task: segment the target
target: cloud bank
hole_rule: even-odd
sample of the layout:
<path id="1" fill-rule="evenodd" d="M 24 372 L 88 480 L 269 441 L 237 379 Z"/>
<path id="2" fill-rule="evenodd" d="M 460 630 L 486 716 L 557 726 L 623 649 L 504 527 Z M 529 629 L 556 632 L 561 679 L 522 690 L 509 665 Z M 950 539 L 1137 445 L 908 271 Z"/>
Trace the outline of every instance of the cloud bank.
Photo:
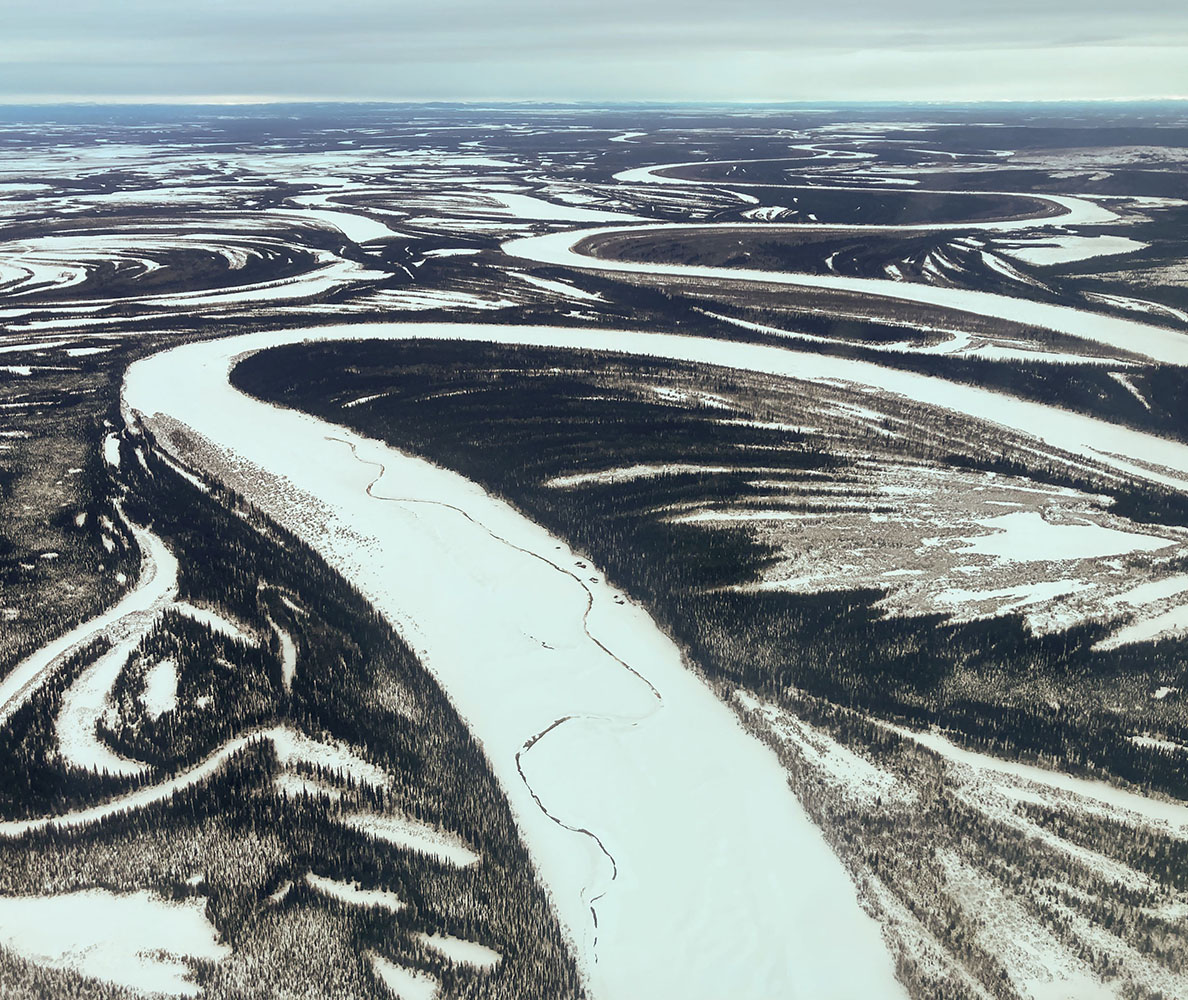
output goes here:
<path id="1" fill-rule="evenodd" d="M 1153 0 L 1108 5 L 1098 0 L 1004 0 L 1000 2 L 833 0 L 467 0 L 202 0 L 57 0 L 8 0 L 0 42 L 0 101 L 71 99 L 190 100 L 212 96 L 226 99 L 457 100 L 526 99 L 575 100 L 1020 100 L 1188 96 L 1188 6 Z"/>

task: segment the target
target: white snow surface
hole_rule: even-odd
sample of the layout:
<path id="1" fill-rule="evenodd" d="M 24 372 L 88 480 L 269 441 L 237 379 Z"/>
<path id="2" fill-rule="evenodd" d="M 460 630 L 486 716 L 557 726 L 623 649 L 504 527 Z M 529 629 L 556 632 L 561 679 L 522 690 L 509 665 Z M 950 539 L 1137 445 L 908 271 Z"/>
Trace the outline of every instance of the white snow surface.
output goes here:
<path id="1" fill-rule="evenodd" d="M 99 738 L 96 725 L 109 708 L 108 696 L 126 662 L 142 638 L 138 633 L 112 647 L 81 674 L 65 693 L 55 724 L 59 752 L 64 763 L 69 766 L 122 776 L 137 775 L 147 770 L 147 765 L 118 754 Z"/>
<path id="2" fill-rule="evenodd" d="M 482 969 L 492 969 L 501 961 L 502 957 L 499 952 L 477 943 L 442 934 L 429 934 L 421 932 L 413 935 L 414 939 L 455 963 L 469 965 Z"/>
<path id="3" fill-rule="evenodd" d="M 223 614 L 212 609 L 197 606 L 189 602 L 177 601 L 172 604 L 170 609 L 209 627 L 212 631 L 220 633 L 249 645 L 258 645 L 260 640 L 240 624 L 232 621 Z"/>
<path id="4" fill-rule="evenodd" d="M 319 892 L 341 902 L 353 905 L 367 907 L 379 907 L 396 913 L 407 905 L 394 893 L 385 890 L 361 888 L 357 883 L 350 883 L 332 879 L 310 872 L 305 875 L 306 883 Z"/>
<path id="5" fill-rule="evenodd" d="M 501 204 L 511 216 L 517 219 L 592 223 L 641 221 L 641 217 L 609 210 L 584 208 L 548 201 L 531 196 L 484 189 L 478 193 Z"/>
<path id="6" fill-rule="evenodd" d="M 177 705 L 178 678 L 176 661 L 168 658 L 157 663 L 146 672 L 141 701 L 148 717 L 155 720 L 167 712 L 174 710 Z"/>
<path id="7" fill-rule="evenodd" d="M 1147 244 L 1124 237 L 1105 235 L 1091 237 L 1063 235 L 1044 239 L 1027 245 L 1007 248 L 998 248 L 998 252 L 1035 265 L 1059 264 L 1098 257 L 1131 253 L 1146 248 Z"/>
<path id="8" fill-rule="evenodd" d="M 1108 557 L 1138 551 L 1153 551 L 1173 545 L 1174 541 L 1163 537 L 1125 532 L 1095 524 L 1051 524 L 1037 511 L 1019 511 L 974 521 L 979 525 L 991 529 L 991 533 L 966 540 L 961 552 L 983 555 L 1006 561 L 1025 562 Z"/>
<path id="9" fill-rule="evenodd" d="M 408 969 L 372 952 L 367 955 L 373 969 L 388 989 L 397 1000 L 433 1000 L 438 994 L 438 984 L 433 978 L 424 973 Z"/>
<path id="10" fill-rule="evenodd" d="M 118 894 L 100 888 L 52 896 L 0 896 L 0 945 L 37 964 L 76 972 L 136 991 L 177 996 L 198 996 L 199 986 L 190 979 L 191 968 L 186 959 L 203 959 L 217 962 L 230 954 L 230 948 L 220 942 L 213 926 L 205 919 L 205 901 L 199 898 L 169 903 L 146 891 Z"/>
<path id="11" fill-rule="evenodd" d="M 457 837 L 415 820 L 401 816 L 356 812 L 340 817 L 340 821 L 343 825 L 376 838 L 435 858 L 444 863 L 459 867 L 469 866 L 480 860 L 480 856 L 468 847 Z"/>
<path id="12" fill-rule="evenodd" d="M 553 537 L 459 476 L 305 415 L 262 404 L 230 389 L 226 376 L 236 356 L 301 339 L 425 336 L 565 345 L 605 335 L 562 330 L 435 324 L 409 324 L 265 333 L 182 347 L 136 363 L 127 374 L 123 400 L 152 426 L 152 414 L 167 414 L 243 464 L 210 469 L 317 548 L 393 622 L 437 677 L 485 749 L 596 998 L 676 995 L 691 998 L 904 996 L 876 923 L 861 910 L 851 880 L 788 788 L 776 756 L 741 729 L 730 710 L 684 667 L 679 652 L 637 606 L 617 604 L 601 573 Z M 668 345 L 648 335 L 618 334 L 608 339 L 650 352 Z M 668 339 L 714 352 L 740 346 Z M 392 565 L 432 568 L 432 572 L 392 574 Z M 458 629 L 456 608 L 467 607 L 468 629 Z M 466 509 L 471 522 L 441 503 Z"/>

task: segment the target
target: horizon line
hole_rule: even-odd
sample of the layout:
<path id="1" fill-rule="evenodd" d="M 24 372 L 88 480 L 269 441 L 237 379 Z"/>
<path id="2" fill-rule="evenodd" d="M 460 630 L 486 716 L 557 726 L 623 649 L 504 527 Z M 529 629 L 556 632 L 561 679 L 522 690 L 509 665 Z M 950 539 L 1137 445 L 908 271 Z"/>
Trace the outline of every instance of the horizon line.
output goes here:
<path id="1" fill-rule="evenodd" d="M 0 98 L 0 108 L 33 107 L 254 107 L 303 105 L 412 106 L 437 105 L 467 107 L 487 105 L 610 108 L 620 106 L 755 106 L 808 107 L 825 105 L 862 106 L 925 106 L 958 107 L 1000 105 L 1099 105 L 1188 103 L 1188 95 L 1101 97 L 945 99 L 941 98 L 827 98 L 805 99 L 761 98 L 622 98 L 612 99 L 504 98 L 391 98 L 283 97 L 267 95 L 238 95 L 154 96 L 107 95 L 93 98 L 54 95 L 49 97 Z"/>

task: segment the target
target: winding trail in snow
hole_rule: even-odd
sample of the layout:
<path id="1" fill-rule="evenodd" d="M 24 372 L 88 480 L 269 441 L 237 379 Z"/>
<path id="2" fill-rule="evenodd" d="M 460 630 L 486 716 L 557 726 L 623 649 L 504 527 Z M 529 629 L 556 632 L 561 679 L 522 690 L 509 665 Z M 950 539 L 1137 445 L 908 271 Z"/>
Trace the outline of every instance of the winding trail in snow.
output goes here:
<path id="1" fill-rule="evenodd" d="M 379 469 L 376 476 L 366 487 L 367 494 L 374 499 L 408 506 L 422 504 L 444 508 L 456 513 L 484 531 L 493 539 L 520 553 L 544 563 L 556 572 L 576 583 L 585 594 L 586 604 L 582 614 L 581 627 L 587 639 L 618 664 L 648 686 L 656 702 L 645 713 L 633 718 L 614 718 L 604 715 L 577 714 L 562 716 L 526 740 L 515 757 L 517 771 L 540 811 L 559 827 L 591 839 L 611 865 L 610 883 L 618 878 L 619 868 L 616 859 L 596 832 L 584 826 L 572 825 L 550 810 L 530 781 L 523 767 L 524 757 L 546 737 L 563 725 L 580 722 L 638 725 L 663 708 L 663 698 L 660 692 L 643 673 L 618 656 L 590 631 L 589 618 L 594 606 L 594 593 L 574 571 L 539 553 L 518 545 L 494 531 L 459 506 L 438 501 L 404 497 L 381 496 L 374 491 L 386 472 L 385 464 L 361 457 L 355 442 L 332 436 L 327 439 L 348 446 L 356 460 Z M 610 890 L 609 886 L 592 895 L 585 889 L 595 932 L 592 942 L 594 961 L 597 962 L 597 903 Z"/>

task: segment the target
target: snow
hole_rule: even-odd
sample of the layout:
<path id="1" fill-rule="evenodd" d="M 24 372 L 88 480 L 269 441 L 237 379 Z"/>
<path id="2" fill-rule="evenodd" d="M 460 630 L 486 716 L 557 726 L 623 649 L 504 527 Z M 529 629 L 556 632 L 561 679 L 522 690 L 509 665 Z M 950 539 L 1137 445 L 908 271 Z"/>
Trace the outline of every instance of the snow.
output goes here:
<path id="1" fill-rule="evenodd" d="M 482 189 L 482 196 L 496 201 L 516 219 L 593 223 L 617 221 L 621 222 L 642 221 L 641 217 L 609 210 L 584 208 L 547 201 L 531 196 Z M 477 206 L 472 206 L 472 210 L 477 210 Z"/>
<path id="2" fill-rule="evenodd" d="M 1180 594 L 1188 590 L 1188 575 L 1182 574 L 1144 583 L 1110 598 L 1104 603 L 1115 606 L 1121 604 L 1138 607 L 1160 601 Z"/>
<path id="3" fill-rule="evenodd" d="M 305 875 L 305 882 L 319 892 L 334 899 L 351 905 L 367 907 L 378 907 L 397 913 L 407 905 L 395 893 L 378 889 L 363 889 L 356 883 L 343 882 L 320 876 L 310 872 Z"/>
<path id="4" fill-rule="evenodd" d="M 1021 194 L 1017 192 L 989 191 L 977 193 L 1019 199 L 1040 200 L 1048 203 L 1054 210 L 1050 216 L 1039 218 L 1020 218 L 989 221 L 876 225 L 845 223 L 832 223 L 796 226 L 799 231 L 851 231 L 857 228 L 870 231 L 969 230 L 1001 231 L 1030 230 L 1049 224 L 1064 226 L 1101 224 L 1118 220 L 1116 214 L 1086 198 L 1049 194 Z M 711 180 L 676 177 L 664 172 L 684 167 L 700 167 L 712 164 L 735 164 L 777 162 L 798 162 L 782 158 L 684 162 L 629 169 L 615 174 L 614 179 L 621 183 L 650 183 L 685 186 L 718 186 L 764 188 L 776 188 L 788 190 L 820 190 L 822 185 L 740 181 L 727 177 Z M 870 186 L 830 185 L 827 189 L 870 193 Z M 967 197 L 972 193 L 966 190 L 930 190 L 928 194 Z M 872 153 L 856 153 L 851 156 L 874 157 Z M 841 151 L 833 151 L 834 155 L 840 155 Z"/>
<path id="5" fill-rule="evenodd" d="M 397 1000 L 433 1000 L 438 994 L 438 984 L 433 978 L 424 973 L 414 971 L 398 965 L 373 952 L 367 955 L 373 969 L 388 989 Z"/>
<path id="6" fill-rule="evenodd" d="M 995 601 L 995 615 L 1005 615 L 1032 604 L 1043 602 L 1093 589 L 1094 584 L 1075 581 L 1048 581 L 1037 583 L 1030 583 L 1012 587 L 977 591 L 951 588 L 936 593 L 933 598 L 938 604 L 963 607 L 971 604 L 989 601 Z"/>
<path id="7" fill-rule="evenodd" d="M 273 743 L 278 760 L 282 767 L 292 767 L 299 762 L 320 767 L 350 778 L 357 783 L 376 788 L 385 787 L 388 783 L 387 775 L 382 769 L 364 759 L 343 743 L 315 740 L 295 730 L 284 727 L 280 727 L 267 733 Z"/>
<path id="8" fill-rule="evenodd" d="M 1103 983 L 1083 960 L 1069 953 L 1051 929 L 1043 925 L 1021 901 L 995 881 L 966 863 L 956 853 L 945 851 L 936 854 L 947 877 L 947 890 L 967 913 L 976 942 L 1000 959 L 1018 996 L 1034 1000 L 1110 1000 L 1117 995 L 1112 987 Z"/>
<path id="9" fill-rule="evenodd" d="M 1124 645 L 1151 640 L 1169 635 L 1182 633 L 1188 629 L 1188 603 L 1168 610 L 1158 615 L 1137 621 L 1118 630 L 1104 640 L 1095 645 L 1095 649 L 1107 650 L 1117 648 Z"/>
<path id="10" fill-rule="evenodd" d="M 482 250 L 470 248 L 442 248 L 444 249 L 428 250 L 421 255 L 426 258 L 442 258 L 477 255 L 483 252 Z"/>
<path id="11" fill-rule="evenodd" d="M 536 263 L 589 270 L 815 288 L 854 292 L 902 301 L 934 305 L 1051 330 L 1176 365 L 1188 365 L 1188 335 L 1115 316 L 997 294 L 927 284 L 829 274 L 816 274 L 680 264 L 644 263 L 589 257 L 573 248 L 587 238 L 626 233 L 669 232 L 674 233 L 705 231 L 705 224 L 663 223 L 562 232 L 512 239 L 502 245 L 507 255 Z M 753 233 L 754 225 L 719 223 L 713 226 L 715 232 L 733 228 Z M 773 224 L 763 230 L 769 233 L 783 228 L 799 231 L 814 227 L 798 225 L 786 227 Z M 879 230 L 878 226 L 863 226 L 863 230 Z M 967 225 L 962 228 L 984 228 Z"/>
<path id="12" fill-rule="evenodd" d="M 742 730 L 730 709 L 685 668 L 680 653 L 639 608 L 620 602 L 600 571 L 507 506 L 459 476 L 299 413 L 269 406 L 230 390 L 225 379 L 233 358 L 244 352 L 308 337 L 354 339 L 367 334 L 582 343 L 578 332 L 477 325 L 401 324 L 266 332 L 178 348 L 136 363 L 127 374 L 123 401 L 151 426 L 158 411 L 188 426 L 212 443 L 208 468 L 315 547 L 396 626 L 441 683 L 486 752 L 595 997 L 644 995 L 768 1000 L 811 983 L 819 1000 L 903 994 L 876 922 L 862 911 L 850 877 L 787 786 L 785 772 L 772 752 Z M 346 818 L 375 836 L 381 817 L 356 814 Z M 625 335 L 640 352 L 656 349 L 651 334 Z M 218 460 L 218 449 L 233 450 L 235 467 Z M 458 607 L 467 607 L 468 628 L 457 628 Z M 425 567 L 427 571 L 393 574 L 391 566 Z M 465 509 L 470 521 L 441 503 Z M 601 329 L 589 341 L 603 346 Z"/>
<path id="13" fill-rule="evenodd" d="M 295 643 L 288 631 L 281 627 L 272 619 L 268 617 L 268 623 L 276 635 L 281 649 L 282 682 L 286 691 L 291 690 L 296 671 L 297 661 L 297 652 Z"/>
<path id="14" fill-rule="evenodd" d="M 1138 388 L 1134 384 L 1130 377 L 1124 373 L 1114 372 L 1108 372 L 1109 375 L 1129 392 L 1143 405 L 1146 410 L 1151 411 L 1151 406 L 1149 402 Z"/>
<path id="15" fill-rule="evenodd" d="M 169 609 L 181 614 L 208 627 L 213 631 L 253 646 L 259 644 L 259 639 L 244 626 L 231 620 L 219 612 L 184 601 L 175 601 Z"/>
<path id="16" fill-rule="evenodd" d="M 996 246 L 998 252 L 1035 265 L 1050 265 L 1076 261 L 1097 257 L 1132 253 L 1146 248 L 1148 244 L 1118 236 L 1102 235 L 1093 237 L 1063 235 L 1052 237 L 1045 237 L 1040 241 L 1022 246 Z"/>
<path id="17" fill-rule="evenodd" d="M 694 464 L 672 463 L 674 464 L 643 464 L 553 477 L 542 484 L 551 488 L 570 488 L 594 483 L 603 484 L 615 484 L 668 475 L 674 475 L 691 473 L 706 474 L 728 473 L 738 471 L 736 467 L 724 466 L 709 466 Z"/>
<path id="18" fill-rule="evenodd" d="M 1010 562 L 1029 562 L 1074 559 L 1099 558 L 1141 551 L 1154 551 L 1176 544 L 1171 539 L 1150 535 L 1135 534 L 1093 524 L 1051 524 L 1038 511 L 1018 511 L 999 516 L 975 520 L 976 524 L 991 529 L 992 533 L 965 540 L 962 553 L 978 554 Z"/>
<path id="19" fill-rule="evenodd" d="M 395 845 L 427 855 L 447 864 L 463 867 L 476 863 L 481 858 L 459 838 L 407 817 L 358 812 L 342 816 L 339 821 L 350 828 Z"/>
<path id="20" fill-rule="evenodd" d="M 177 707 L 178 678 L 176 661 L 169 659 L 158 662 L 146 672 L 144 689 L 140 699 L 147 716 L 154 721 L 167 712 L 172 711 Z"/>
<path id="21" fill-rule="evenodd" d="M 104 437 L 102 448 L 104 459 L 107 465 L 118 468 L 120 464 L 119 437 L 114 433 L 110 433 Z"/>
<path id="22" fill-rule="evenodd" d="M 129 522 L 128 526 L 142 553 L 142 564 L 137 586 L 108 611 L 86 622 L 46 645 L 17 665 L 0 682 L 0 723 L 8 719 L 59 666 L 65 657 L 101 634 L 119 643 L 132 634 L 140 635 L 161 608 L 171 600 L 176 591 L 177 562 L 161 541 L 149 531 Z"/>
<path id="23" fill-rule="evenodd" d="M 300 221 L 307 220 L 326 225 L 341 232 L 348 240 L 360 244 L 399 237 L 403 234 L 376 220 L 365 215 L 344 211 L 306 208 L 298 210 L 282 209 L 267 209 L 267 213 Z"/>
<path id="24" fill-rule="evenodd" d="M 988 775 L 1027 787 L 1032 786 L 1048 792 L 1070 797 L 1074 803 L 1086 800 L 1166 826 L 1183 836 L 1188 835 L 1188 804 L 1152 798 L 1101 782 L 1082 778 L 1028 764 L 1002 759 L 968 750 L 954 743 L 939 732 L 917 732 L 880 721 L 881 726 L 936 753 L 947 760 L 981 775 Z"/>
<path id="25" fill-rule="evenodd" d="M 562 297 L 584 301 L 604 301 L 603 296 L 580 289 L 566 283 L 540 278 L 536 276 L 519 272 L 512 272 L 523 281 Z"/>
<path id="26" fill-rule="evenodd" d="M 766 521 L 790 521 L 810 519 L 820 516 L 819 514 L 781 510 L 757 509 L 728 509 L 726 510 L 706 510 L 672 516 L 667 519 L 671 522 L 691 524 Z"/>
<path id="27" fill-rule="evenodd" d="M 805 381 L 846 383 L 904 397 L 1001 426 L 1055 448 L 1081 455 L 1134 478 L 1181 489 L 1188 488 L 1188 445 L 1069 411 L 970 386 L 861 361 L 789 351 L 776 347 L 659 333 L 467 324 L 377 324 L 310 329 L 301 339 L 427 339 L 460 340 L 546 347 L 602 350 L 755 371 Z M 281 333 L 273 340 L 255 340 L 261 347 L 284 342 L 296 335 Z"/>
<path id="28" fill-rule="evenodd" d="M 339 745 L 321 743 L 284 726 L 253 730 L 230 740 L 197 765 L 157 784 L 145 786 L 97 805 L 65 813 L 24 820 L 0 821 L 0 838 L 10 838 L 55 827 L 64 829 L 84 827 L 114 815 L 130 812 L 168 799 L 180 790 L 191 787 L 213 776 L 231 758 L 255 741 L 266 740 L 272 743 L 282 766 L 291 767 L 298 763 L 317 764 L 334 767 L 336 761 L 342 771 L 350 773 L 356 780 L 377 784 L 386 781 L 386 775 Z M 201 708 L 210 702 L 205 696 L 196 702 Z"/>
<path id="29" fill-rule="evenodd" d="M 456 964 L 468 965 L 481 969 L 492 969 L 501 961 L 502 957 L 499 952 L 477 943 L 442 934 L 430 934 L 422 932 L 413 935 L 414 939 Z"/>
<path id="30" fill-rule="evenodd" d="M 55 724 L 59 752 L 63 762 L 68 766 L 123 776 L 137 775 L 147 770 L 147 765 L 119 755 L 100 739 L 96 727 L 109 708 L 109 694 L 125 664 L 139 643 L 142 634 L 137 633 L 115 646 L 84 671 L 65 693 Z"/>
<path id="31" fill-rule="evenodd" d="M 167 902 L 146 891 L 118 894 L 100 888 L 52 896 L 0 896 L 0 945 L 39 965 L 66 969 L 136 991 L 181 996 L 197 996 L 201 990 L 191 979 L 190 959 L 218 962 L 231 954 L 205 916 L 205 899 Z"/>
<path id="32" fill-rule="evenodd" d="M 291 798 L 299 798 L 303 796 L 307 796 L 315 798 L 324 796 L 334 801 L 341 799 L 343 795 L 342 790 L 328 783 L 290 772 L 282 772 L 273 779 L 273 787 L 279 793 Z"/>
<path id="33" fill-rule="evenodd" d="M 813 728 L 799 719 L 792 713 L 772 703 L 755 698 L 742 689 L 737 689 L 733 696 L 749 719 L 767 732 L 780 743 L 795 748 L 807 763 L 846 789 L 846 793 L 872 805 L 883 799 L 907 799 L 911 795 L 897 780 L 894 775 L 878 767 L 821 730 Z"/>

